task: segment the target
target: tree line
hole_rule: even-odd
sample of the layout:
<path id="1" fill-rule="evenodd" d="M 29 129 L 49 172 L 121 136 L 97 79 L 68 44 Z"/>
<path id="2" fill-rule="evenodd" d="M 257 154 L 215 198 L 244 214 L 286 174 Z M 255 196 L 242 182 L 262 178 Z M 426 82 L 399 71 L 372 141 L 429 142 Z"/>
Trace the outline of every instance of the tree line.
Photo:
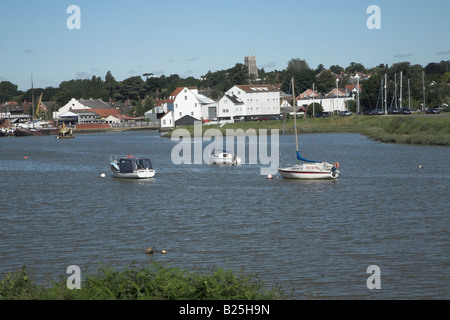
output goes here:
<path id="1" fill-rule="evenodd" d="M 15 101 L 19 103 L 32 100 L 32 94 L 36 97 L 43 93 L 42 101 L 53 101 L 57 103 L 52 108 L 56 109 L 64 105 L 72 98 L 79 99 L 101 99 L 106 102 L 127 103 L 132 106 L 130 113 L 136 116 L 141 116 L 148 110 L 154 107 L 157 100 L 166 98 L 178 87 L 185 87 L 195 86 L 202 90 L 207 90 L 207 94 L 213 99 L 219 99 L 228 89 L 237 84 L 270 84 L 279 85 L 284 92 L 290 93 L 290 78 L 295 78 L 295 94 L 297 95 L 313 87 L 322 94 L 326 94 L 336 87 L 336 78 L 339 77 L 339 87 L 341 88 L 350 83 L 351 76 L 357 73 L 370 74 L 370 79 L 359 82 L 362 86 L 360 101 L 362 110 L 375 108 L 379 98 L 382 82 L 387 74 L 387 93 L 390 101 L 399 85 L 399 75 L 401 71 L 403 76 L 404 99 L 408 98 L 407 83 L 409 78 L 409 92 L 413 106 L 417 108 L 423 101 L 423 79 L 425 87 L 426 105 L 432 107 L 436 107 L 449 103 L 450 95 L 450 60 L 430 63 L 425 66 L 403 62 L 396 63 L 390 66 L 383 64 L 368 69 L 360 63 L 352 62 L 345 68 L 338 65 L 332 65 L 327 69 L 321 64 L 312 69 L 305 60 L 296 58 L 289 61 L 285 69 L 266 72 L 264 68 L 258 69 L 259 79 L 250 77 L 247 66 L 239 63 L 228 69 L 208 72 L 200 78 L 188 77 L 183 79 L 177 74 L 156 76 L 151 73 L 145 73 L 139 76 L 133 76 L 118 82 L 109 70 L 104 78 L 94 76 L 90 79 L 62 81 L 58 87 L 35 88 L 33 93 L 31 89 L 24 91 L 18 90 L 18 86 L 8 81 L 0 81 L 0 104 L 9 101 Z"/>

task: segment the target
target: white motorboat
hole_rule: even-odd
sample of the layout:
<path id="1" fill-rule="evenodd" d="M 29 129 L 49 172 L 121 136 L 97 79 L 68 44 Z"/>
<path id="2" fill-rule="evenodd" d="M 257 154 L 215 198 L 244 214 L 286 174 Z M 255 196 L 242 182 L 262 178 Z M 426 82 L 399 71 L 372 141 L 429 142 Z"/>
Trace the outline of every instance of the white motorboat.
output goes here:
<path id="1" fill-rule="evenodd" d="M 241 163 L 241 159 L 232 153 L 224 150 L 218 150 L 213 153 L 210 154 L 210 164 L 227 165 L 238 165 Z"/>
<path id="2" fill-rule="evenodd" d="M 123 156 L 122 157 L 114 156 L 111 157 L 110 164 L 112 176 L 116 178 L 135 179 L 146 179 L 151 178 L 155 176 L 155 171 L 152 167 L 150 159 L 141 157 L 136 157 L 131 155 Z"/>

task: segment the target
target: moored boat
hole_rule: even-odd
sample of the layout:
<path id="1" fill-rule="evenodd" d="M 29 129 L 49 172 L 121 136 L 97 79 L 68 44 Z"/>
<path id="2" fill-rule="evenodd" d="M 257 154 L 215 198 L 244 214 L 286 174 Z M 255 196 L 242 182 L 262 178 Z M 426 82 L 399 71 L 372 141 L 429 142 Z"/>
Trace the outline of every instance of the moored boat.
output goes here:
<path id="1" fill-rule="evenodd" d="M 301 156 L 299 151 L 299 147 L 297 133 L 297 126 L 295 108 L 294 109 L 294 124 L 295 132 L 296 150 L 297 164 L 289 167 L 280 167 L 278 170 L 282 177 L 288 179 L 306 179 L 310 180 L 319 179 L 336 179 L 340 174 L 339 167 L 339 163 L 335 162 L 336 163 L 331 164 L 327 162 L 311 160 L 306 159 Z M 294 85 L 294 81 L 292 78 L 292 87 L 293 97 L 295 97 Z M 295 100 L 293 100 L 293 104 L 295 105 Z"/>
<path id="2" fill-rule="evenodd" d="M 210 154 L 210 164 L 229 165 L 238 165 L 241 163 L 241 159 L 232 153 L 224 150 L 218 150 L 213 153 Z"/>
<path id="3" fill-rule="evenodd" d="M 116 178 L 133 179 L 146 179 L 151 178 L 155 176 L 155 171 L 152 167 L 151 160 L 147 158 L 141 157 L 137 157 L 130 155 L 125 156 L 112 156 L 110 160 L 110 165 L 112 176 Z"/>
<path id="4" fill-rule="evenodd" d="M 64 123 L 62 127 L 59 131 L 57 136 L 55 137 L 58 139 L 70 139 L 75 137 L 73 133 L 73 132 L 72 128 L 66 128 Z"/>

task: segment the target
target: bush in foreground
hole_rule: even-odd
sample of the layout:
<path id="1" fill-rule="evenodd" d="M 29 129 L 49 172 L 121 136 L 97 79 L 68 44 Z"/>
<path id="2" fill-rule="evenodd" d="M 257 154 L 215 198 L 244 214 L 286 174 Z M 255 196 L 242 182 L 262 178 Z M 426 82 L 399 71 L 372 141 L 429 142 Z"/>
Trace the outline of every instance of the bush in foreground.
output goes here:
<path id="1" fill-rule="evenodd" d="M 163 267 L 158 264 L 152 264 L 143 268 L 131 267 L 120 272 L 112 267 L 105 267 L 99 268 L 96 274 L 87 276 L 82 282 L 81 289 L 67 289 L 66 279 L 62 279 L 47 287 L 35 285 L 24 267 L 21 271 L 6 276 L 0 283 L 0 299 L 7 300 L 139 300 L 258 300 L 267 300 L 282 299 L 283 295 L 279 287 L 269 290 L 265 289 L 263 284 L 254 277 L 241 274 L 239 275 L 229 270 L 219 268 L 210 274 L 205 275 L 193 272 L 187 272 L 177 268 Z"/>

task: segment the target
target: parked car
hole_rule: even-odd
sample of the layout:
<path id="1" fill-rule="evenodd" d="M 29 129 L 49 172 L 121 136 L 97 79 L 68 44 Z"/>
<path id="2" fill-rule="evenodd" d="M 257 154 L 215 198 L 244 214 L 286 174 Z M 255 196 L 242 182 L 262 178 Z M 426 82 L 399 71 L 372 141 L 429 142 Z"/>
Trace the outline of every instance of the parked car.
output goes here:
<path id="1" fill-rule="evenodd" d="M 384 113 L 384 111 L 380 109 L 375 109 L 371 110 L 367 110 L 363 113 L 366 115 L 383 115 Z"/>
<path id="2" fill-rule="evenodd" d="M 427 108 L 426 111 L 427 114 L 438 114 L 440 113 L 440 109 L 434 108 Z"/>
<path id="3" fill-rule="evenodd" d="M 399 109 L 395 108 L 391 108 L 387 110 L 387 113 L 390 114 L 398 114 L 400 113 Z"/>
<path id="4" fill-rule="evenodd" d="M 323 117 L 327 117 L 331 115 L 327 112 L 319 112 L 321 113 L 317 113 L 315 117 L 318 118 Z"/>
<path id="5" fill-rule="evenodd" d="M 385 113 L 383 110 L 379 109 L 374 109 L 373 111 L 372 109 L 372 114 L 375 115 L 384 115 Z"/>
<path id="6" fill-rule="evenodd" d="M 351 116 L 352 114 L 353 113 L 347 110 L 345 111 L 341 111 L 337 114 L 340 116 Z"/>
<path id="7" fill-rule="evenodd" d="M 400 114 L 411 114 L 411 112 L 409 108 L 401 108 L 400 110 Z"/>

